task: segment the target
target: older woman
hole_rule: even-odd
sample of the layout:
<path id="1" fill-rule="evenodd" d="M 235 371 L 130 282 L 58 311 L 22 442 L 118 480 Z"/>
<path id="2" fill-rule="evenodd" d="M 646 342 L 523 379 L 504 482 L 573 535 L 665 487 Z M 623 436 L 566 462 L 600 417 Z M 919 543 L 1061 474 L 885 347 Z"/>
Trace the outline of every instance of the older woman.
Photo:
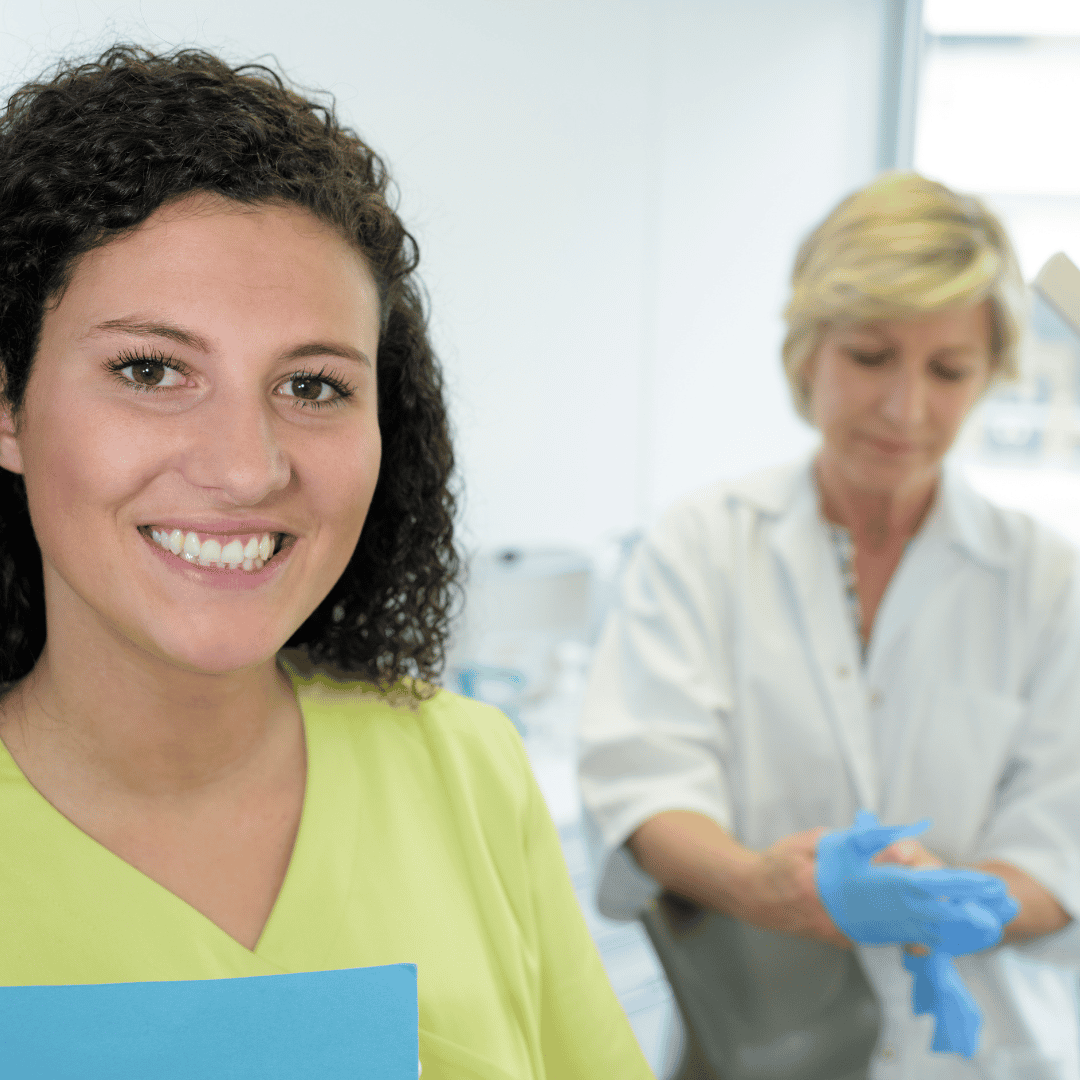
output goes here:
<path id="1" fill-rule="evenodd" d="M 978 202 L 911 174 L 889 174 L 843 201 L 807 239 L 796 259 L 784 359 L 797 410 L 822 432 L 811 460 L 705 489 L 672 508 L 637 550 L 596 656 L 582 722 L 581 787 L 601 851 L 600 907 L 613 916 L 631 917 L 660 887 L 755 927 L 851 949 L 817 898 L 813 858 L 822 831 L 849 826 L 859 808 L 876 811 L 887 824 L 933 818 L 932 830 L 885 853 L 911 866 L 966 864 L 1002 877 L 1021 906 L 999 946 L 958 960 L 959 970 L 986 1016 L 980 1051 L 973 1063 L 929 1052 L 928 1020 L 912 1017 L 911 982 L 897 947 L 859 948 L 858 958 L 881 1008 L 881 1032 L 868 1076 L 909 1080 L 987 1076 L 1024 1080 L 1043 1075 L 1080 1079 L 1073 974 L 1047 965 L 1080 955 L 1072 919 L 1080 910 L 1080 602 L 1074 549 L 1030 519 L 987 503 L 942 462 L 966 416 L 990 385 L 1016 376 L 1024 297 L 1016 261 L 1000 224 Z"/>
<path id="2" fill-rule="evenodd" d="M 267 68 L 235 68 L 197 50 L 159 57 L 125 45 L 15 93 L 0 124 L 0 337 L 4 398 L 0 419 L 0 676 L 9 684 L 0 711 L 0 985 L 220 979 L 400 963 L 418 965 L 419 1049 L 425 1079 L 651 1076 L 590 940 L 547 812 L 511 723 L 494 709 L 434 689 L 458 564 L 453 545 L 452 454 L 443 399 L 415 279 L 416 248 L 388 201 L 383 162 L 329 111 L 292 92 Z"/>

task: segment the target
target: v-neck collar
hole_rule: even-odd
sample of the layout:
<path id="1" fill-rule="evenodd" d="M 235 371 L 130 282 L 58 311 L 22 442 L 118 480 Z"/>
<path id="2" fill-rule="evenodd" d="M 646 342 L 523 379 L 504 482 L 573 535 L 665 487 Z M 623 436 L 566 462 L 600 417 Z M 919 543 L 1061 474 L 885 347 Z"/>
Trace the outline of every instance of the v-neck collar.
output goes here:
<path id="1" fill-rule="evenodd" d="M 288 661 L 284 661 L 304 720 L 308 773 L 301 819 L 290 863 L 281 888 L 255 949 L 257 956 L 294 970 L 318 970 L 335 967 L 333 948 L 352 888 L 358 854 L 357 838 L 360 825 L 362 793 L 356 779 L 354 754 L 345 727 L 335 721 L 333 705 L 323 701 L 318 681 L 301 675 Z"/>
<path id="2" fill-rule="evenodd" d="M 304 727 L 307 766 L 300 822 L 285 877 L 255 949 L 248 949 L 201 912 L 78 827 L 41 794 L 23 772 L 0 740 L 0 786 L 12 785 L 18 823 L 29 825 L 37 858 L 26 852 L 27 873 L 44 876 L 42 895 L 58 894 L 57 903 L 73 908 L 87 933 L 99 932 L 122 941 L 127 929 L 139 938 L 142 927 L 125 927 L 109 897 L 122 896 L 133 901 L 120 905 L 124 910 L 137 909 L 144 923 L 156 924 L 164 934 L 183 933 L 191 938 L 193 953 L 208 965 L 208 974 L 147 972 L 146 978 L 188 978 L 273 974 L 299 970 L 318 970 L 331 956 L 296 955 L 296 928 L 318 918 L 323 931 L 343 918 L 355 857 L 355 844 L 336 850 L 334 820 L 346 822 L 351 787 L 339 774 L 347 766 L 332 734 L 311 723 L 305 698 L 312 687 L 289 664 L 287 668 Z M 56 857 L 45 861 L 40 852 L 51 851 Z M 70 895 L 81 889 L 85 895 Z"/>

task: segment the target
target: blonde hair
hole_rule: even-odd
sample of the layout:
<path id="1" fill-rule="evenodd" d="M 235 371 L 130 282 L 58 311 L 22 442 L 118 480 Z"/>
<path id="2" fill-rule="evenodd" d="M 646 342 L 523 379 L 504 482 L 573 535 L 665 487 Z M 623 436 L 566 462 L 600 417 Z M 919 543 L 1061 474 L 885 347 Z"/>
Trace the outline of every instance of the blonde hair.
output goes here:
<path id="1" fill-rule="evenodd" d="M 803 375 L 828 325 L 920 317 L 946 309 L 989 301 L 991 316 L 991 384 L 1018 379 L 1020 345 L 1027 319 L 1027 294 L 1013 248 L 999 220 L 977 198 L 958 194 L 913 172 L 888 172 L 842 201 L 799 247 L 792 275 L 792 295 L 784 313 L 788 331 L 781 350 L 797 413 L 811 423 L 809 389 Z"/>

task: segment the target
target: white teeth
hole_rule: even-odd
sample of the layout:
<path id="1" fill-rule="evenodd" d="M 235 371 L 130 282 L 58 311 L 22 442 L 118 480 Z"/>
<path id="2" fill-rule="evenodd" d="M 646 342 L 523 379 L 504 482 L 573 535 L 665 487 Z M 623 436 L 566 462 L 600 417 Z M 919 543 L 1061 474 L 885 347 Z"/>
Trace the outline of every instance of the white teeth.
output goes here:
<path id="1" fill-rule="evenodd" d="M 275 537 L 265 533 L 260 537 L 251 536 L 245 545 L 238 537 L 223 546 L 217 539 L 211 537 L 201 544 L 196 532 L 183 533 L 179 528 L 170 532 L 151 528 L 152 539 L 162 547 L 190 562 L 206 567 L 235 570 L 241 567 L 247 571 L 256 571 L 261 569 L 273 554 L 275 546 Z"/>
<path id="2" fill-rule="evenodd" d="M 224 563 L 228 564 L 234 568 L 244 560 L 244 549 L 242 543 L 238 538 L 226 544 L 221 550 L 219 558 Z"/>
<path id="3" fill-rule="evenodd" d="M 199 551 L 199 560 L 200 564 L 205 565 L 212 563 L 220 562 L 221 550 L 221 544 L 216 539 L 210 538 L 203 542 Z"/>

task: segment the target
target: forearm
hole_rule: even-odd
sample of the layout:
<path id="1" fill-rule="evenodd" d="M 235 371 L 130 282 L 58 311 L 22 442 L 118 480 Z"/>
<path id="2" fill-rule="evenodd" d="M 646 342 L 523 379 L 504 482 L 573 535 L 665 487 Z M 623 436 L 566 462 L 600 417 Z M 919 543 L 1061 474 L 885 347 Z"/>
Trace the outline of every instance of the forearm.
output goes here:
<path id="1" fill-rule="evenodd" d="M 740 844 L 712 819 L 693 811 L 673 810 L 663 812 L 642 824 L 627 840 L 627 845 L 642 869 L 669 891 L 710 909 L 733 916 L 741 910 L 744 878 L 755 858 L 754 853 Z"/>
<path id="2" fill-rule="evenodd" d="M 999 877 L 1006 882 L 1009 891 L 1020 905 L 1020 913 L 1004 927 L 1002 943 L 1022 942 L 1054 932 L 1063 928 L 1071 921 L 1071 917 L 1049 890 L 1024 871 L 1009 863 L 996 860 L 987 860 L 977 865 L 977 869 Z"/>

